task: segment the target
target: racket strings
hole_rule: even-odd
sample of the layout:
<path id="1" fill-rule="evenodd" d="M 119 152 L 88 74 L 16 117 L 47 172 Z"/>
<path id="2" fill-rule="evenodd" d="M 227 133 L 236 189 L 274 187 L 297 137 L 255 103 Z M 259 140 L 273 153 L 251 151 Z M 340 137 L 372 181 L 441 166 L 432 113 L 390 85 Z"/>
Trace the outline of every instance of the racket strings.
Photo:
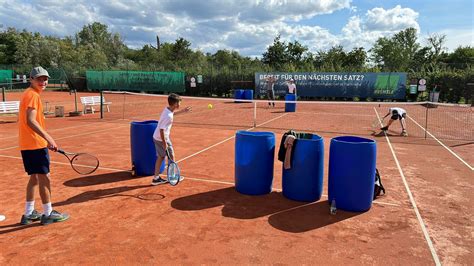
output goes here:
<path id="1" fill-rule="evenodd" d="M 178 181 L 179 183 L 180 176 L 180 172 L 179 168 L 176 163 L 170 163 L 168 167 L 167 173 L 168 179 L 171 184 L 176 184 Z"/>
<path id="2" fill-rule="evenodd" d="M 99 161 L 96 157 L 89 154 L 83 153 L 77 155 L 72 159 L 71 164 L 74 170 L 79 173 L 82 174 L 89 174 L 93 172 L 97 169 L 99 165 Z"/>

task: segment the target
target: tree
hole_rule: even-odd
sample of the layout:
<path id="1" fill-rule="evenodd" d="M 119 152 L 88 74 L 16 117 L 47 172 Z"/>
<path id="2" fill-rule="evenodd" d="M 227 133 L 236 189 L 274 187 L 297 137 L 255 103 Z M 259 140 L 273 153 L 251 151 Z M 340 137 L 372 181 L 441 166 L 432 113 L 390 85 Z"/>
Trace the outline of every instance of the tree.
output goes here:
<path id="1" fill-rule="evenodd" d="M 175 60 L 182 60 L 188 58 L 192 52 L 190 48 L 191 44 L 190 42 L 181 37 L 180 38 L 176 40 L 175 44 L 173 46 L 172 51 L 172 55 Z"/>
<path id="2" fill-rule="evenodd" d="M 90 50 L 94 54 L 104 54 L 106 62 L 96 62 L 103 66 L 112 66 L 116 64 L 120 59 L 123 53 L 125 46 L 119 34 L 115 34 L 109 33 L 107 25 L 102 24 L 98 22 L 94 22 L 83 27 L 81 31 L 76 34 L 76 42 L 77 46 L 81 47 L 88 47 L 84 50 Z M 91 50 L 97 50 L 93 52 Z"/>
<path id="3" fill-rule="evenodd" d="M 300 44 L 299 42 L 295 40 L 294 42 L 289 42 L 286 49 L 287 50 L 286 52 L 288 60 L 294 65 L 300 64 L 303 59 L 304 54 L 308 51 L 307 47 Z"/>
<path id="4" fill-rule="evenodd" d="M 407 71 L 409 66 L 410 66 L 416 53 L 420 49 L 420 45 L 417 42 L 416 30 L 413 28 L 408 28 L 397 33 L 391 38 L 383 37 L 378 39 L 370 51 L 372 53 L 372 57 L 371 57 L 375 64 L 385 70 L 392 71 Z"/>
<path id="5" fill-rule="evenodd" d="M 266 52 L 264 52 L 262 58 L 262 62 L 269 65 L 274 68 L 278 69 L 282 68 L 284 64 L 288 62 L 287 54 L 286 52 L 287 46 L 285 42 L 280 41 L 280 35 L 279 35 L 274 39 L 273 44 L 268 47 Z"/>
<path id="6" fill-rule="evenodd" d="M 352 71 L 362 71 L 366 63 L 367 58 L 367 54 L 364 48 L 363 47 L 359 47 L 357 48 L 353 48 L 350 52 L 346 54 L 345 65 L 345 67 L 351 70 Z"/>
<path id="7" fill-rule="evenodd" d="M 445 56 L 445 59 L 441 60 L 449 66 L 453 68 L 460 69 L 464 69 L 471 68 L 471 70 L 474 63 L 474 47 L 468 46 L 459 46 L 454 52 L 450 54 Z"/>
<path id="8" fill-rule="evenodd" d="M 431 46 L 432 51 L 431 56 L 431 60 L 435 62 L 438 60 L 441 53 L 445 48 L 444 45 L 446 41 L 446 35 L 442 34 L 431 34 L 427 39 L 427 40 Z"/>

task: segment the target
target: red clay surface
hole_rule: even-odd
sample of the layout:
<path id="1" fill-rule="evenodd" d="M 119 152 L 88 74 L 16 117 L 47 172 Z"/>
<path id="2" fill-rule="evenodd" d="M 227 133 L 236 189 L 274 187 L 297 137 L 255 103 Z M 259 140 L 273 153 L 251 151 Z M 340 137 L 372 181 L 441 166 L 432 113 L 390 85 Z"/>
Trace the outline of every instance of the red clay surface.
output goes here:
<path id="1" fill-rule="evenodd" d="M 36 224 L 21 227 L 18 223 L 24 207 L 24 193 L 27 180 L 17 146 L 17 127 L 15 122 L 0 124 L 0 166 L 4 175 L 0 182 L 0 212 L 8 218 L 0 224 L 0 264 L 36 264 L 43 263 L 76 264 L 111 263 L 124 264 L 136 263 L 195 264 L 429 264 L 434 264 L 432 252 L 438 256 L 442 264 L 470 264 L 473 260 L 473 171 L 432 139 L 389 137 L 400 166 L 433 245 L 432 251 L 424 236 L 389 144 L 384 136 L 371 136 L 367 125 L 363 124 L 356 131 L 377 141 L 377 166 L 381 173 L 388 194 L 376 200 L 368 213 L 352 213 L 339 210 L 336 216 L 329 215 L 327 197 L 327 171 L 330 139 L 339 134 L 314 131 L 323 137 L 325 142 L 325 164 L 323 198 L 314 204 L 287 200 L 281 193 L 281 163 L 275 159 L 274 184 L 275 191 L 265 196 L 248 196 L 237 193 L 234 188 L 234 137 L 237 127 L 206 127 L 199 123 L 203 115 L 215 120 L 220 109 L 216 107 L 207 113 L 184 114 L 172 129 L 172 138 L 178 160 L 185 158 L 179 164 L 186 179 L 176 187 L 165 185 L 150 187 L 151 177 L 133 178 L 130 173 L 130 126 L 128 120 L 98 120 L 98 114 L 87 114 L 81 117 L 50 117 L 46 120 L 48 130 L 62 148 L 73 151 L 83 151 L 98 155 L 102 167 L 89 176 L 78 176 L 61 155 L 52 153 L 52 187 L 54 208 L 72 215 L 68 221 L 43 227 Z M 275 131 L 278 144 L 283 130 L 272 129 L 271 125 L 286 117 L 285 113 L 262 109 L 261 123 L 269 122 L 256 130 Z M 451 149 L 473 167 L 473 146 L 467 142 L 457 142 Z M 70 94 L 46 92 L 43 97 L 52 103 L 68 99 Z M 337 131 L 342 122 L 336 118 L 324 127 L 332 127 Z M 41 210 L 39 194 L 35 205 Z M 295 117 L 292 123 L 306 123 Z M 154 116 L 142 119 L 158 119 L 159 113 Z M 74 104 L 64 103 L 70 109 Z"/>

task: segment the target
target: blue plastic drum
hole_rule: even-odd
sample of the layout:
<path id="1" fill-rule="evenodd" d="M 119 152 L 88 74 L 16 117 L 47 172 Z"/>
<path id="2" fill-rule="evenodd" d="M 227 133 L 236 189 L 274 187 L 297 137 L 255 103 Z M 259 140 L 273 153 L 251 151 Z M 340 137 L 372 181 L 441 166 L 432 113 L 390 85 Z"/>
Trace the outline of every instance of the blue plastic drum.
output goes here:
<path id="1" fill-rule="evenodd" d="M 254 94 L 253 90 L 249 89 L 248 89 L 244 91 L 244 95 L 243 99 L 249 100 L 253 100 L 253 94 Z"/>
<path id="2" fill-rule="evenodd" d="M 296 103 L 285 103 L 285 112 L 295 112 L 296 110 Z M 294 94 L 286 94 L 285 97 L 285 101 L 296 101 L 296 95 Z"/>
<path id="3" fill-rule="evenodd" d="M 275 143 L 275 135 L 271 132 L 259 132 L 239 131 L 236 133 L 235 148 L 235 182 L 236 190 L 242 194 L 255 195 L 260 195 L 270 193 L 272 189 L 274 163 Z"/>
<path id="4" fill-rule="evenodd" d="M 289 199 L 299 201 L 311 202 L 319 200 L 321 198 L 323 187 L 324 163 L 324 145 L 323 138 L 317 135 L 311 134 L 306 134 L 312 137 L 309 139 L 297 139 L 293 146 L 292 167 L 289 169 L 283 169 L 282 184 L 283 195 Z"/>
<path id="5" fill-rule="evenodd" d="M 147 176 L 154 175 L 155 169 L 155 165 L 157 158 L 156 152 L 153 140 L 153 134 L 159 122 L 155 120 L 148 120 L 150 121 L 132 122 L 131 121 L 130 134 L 131 151 L 132 167 L 134 168 L 136 176 Z M 163 162 L 161 166 L 160 170 L 163 171 L 165 167 L 165 162 Z"/>
<path id="6" fill-rule="evenodd" d="M 239 89 L 235 89 L 237 90 L 234 90 L 234 99 L 238 100 L 240 99 L 244 99 L 244 90 Z M 240 101 L 233 101 L 236 102 L 242 102 Z"/>
<path id="7" fill-rule="evenodd" d="M 335 198 L 336 208 L 348 211 L 361 212 L 369 210 L 371 207 L 373 199 L 376 165 L 376 143 L 374 140 L 352 136 L 340 136 L 332 139 L 330 144 L 328 184 L 328 199 L 330 203 Z"/>

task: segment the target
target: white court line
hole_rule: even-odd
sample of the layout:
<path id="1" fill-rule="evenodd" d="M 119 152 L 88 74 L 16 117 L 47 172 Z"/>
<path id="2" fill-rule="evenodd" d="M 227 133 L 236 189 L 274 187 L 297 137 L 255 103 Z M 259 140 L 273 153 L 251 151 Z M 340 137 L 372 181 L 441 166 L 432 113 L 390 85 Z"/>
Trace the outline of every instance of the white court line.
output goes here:
<path id="1" fill-rule="evenodd" d="M 122 127 L 129 126 L 127 125 L 121 125 L 119 126 L 105 129 L 93 131 L 88 131 L 87 133 L 83 133 L 74 135 L 70 135 L 63 137 L 58 138 L 54 138 L 55 141 L 58 140 L 81 136 L 88 135 L 105 131 L 107 131 L 115 129 Z M 12 146 L 10 147 L 4 148 L 0 148 L 0 151 L 3 151 L 18 148 L 18 146 Z"/>
<path id="2" fill-rule="evenodd" d="M 195 156 L 214 147 L 226 142 L 234 138 L 235 138 L 235 133 L 234 135 L 230 137 L 212 145 L 197 152 L 181 159 L 176 162 L 178 163 L 185 160 Z M 252 127 L 245 130 L 245 131 L 249 131 L 255 129 L 255 128 L 271 122 L 284 116 L 288 114 L 286 113 L 284 114 L 279 116 L 275 118 L 269 120 L 256 126 L 257 127 Z"/>
<path id="3" fill-rule="evenodd" d="M 195 178 L 184 176 L 183 176 L 186 180 L 190 180 L 202 182 L 213 183 L 235 186 L 235 183 L 233 182 L 215 180 L 200 178 Z M 132 172 L 128 169 L 121 169 L 105 167 L 99 167 L 96 169 L 118 172 Z M 401 205 L 396 204 L 378 201 L 373 201 L 374 205 L 375 204 L 385 205 L 398 207 Z M 22 160 L 22 158 L 17 156 L 1 155 L 0 156 L 1 157 Z M 61 165 L 65 165 L 69 166 L 71 164 L 69 163 L 52 161 L 49 163 L 54 164 Z M 278 192 L 282 192 L 282 189 L 272 187 L 272 191 Z M 327 198 L 327 195 L 323 194 L 321 196 Z"/>
<path id="4" fill-rule="evenodd" d="M 50 132 L 54 132 L 66 130 L 69 130 L 73 128 L 82 128 L 85 126 L 83 125 L 79 125 L 77 126 L 73 126 L 60 128 L 50 129 L 47 130 L 48 134 Z M 6 138 L 1 138 L 1 140 L 4 140 L 14 138 L 18 138 L 18 134 L 14 135 L 16 136 L 4 137 Z M 102 124 L 97 124 L 100 125 Z"/>
<path id="5" fill-rule="evenodd" d="M 391 144 L 390 140 L 385 131 L 383 131 L 388 144 L 392 154 L 395 161 L 404 185 L 410 200 L 421 228 L 426 241 L 428 245 L 435 263 L 435 265 L 440 266 L 441 264 L 429 234 L 425 224 L 422 218 L 416 203 L 407 182 L 404 174 L 401 168 L 399 161 Z M 379 120 L 380 122 L 380 117 L 375 108 L 373 108 Z"/>
<path id="6" fill-rule="evenodd" d="M 408 116 L 415 124 L 425 131 L 434 139 L 442 146 L 445 148 L 453 155 L 463 163 L 469 168 L 471 169 L 469 170 L 474 170 L 474 168 L 471 166 L 458 155 L 454 152 L 452 150 L 439 140 L 432 134 L 417 122 L 412 118 L 409 116 Z"/>

